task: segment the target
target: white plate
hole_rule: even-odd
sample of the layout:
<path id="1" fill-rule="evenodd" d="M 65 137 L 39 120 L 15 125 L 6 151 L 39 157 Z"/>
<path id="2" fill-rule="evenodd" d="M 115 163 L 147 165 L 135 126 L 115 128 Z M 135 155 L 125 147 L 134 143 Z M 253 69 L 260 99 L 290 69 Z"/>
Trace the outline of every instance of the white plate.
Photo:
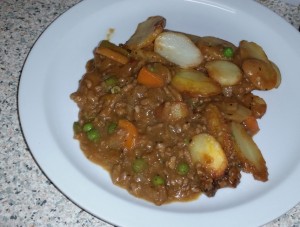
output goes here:
<path id="1" fill-rule="evenodd" d="M 62 192 L 78 205 L 100 218 L 119 226 L 198 226 L 202 224 L 209 226 L 249 226 L 256 226 L 269 222 L 286 212 L 300 201 L 300 169 L 299 165 L 300 155 L 299 149 L 300 121 L 299 89 L 300 79 L 300 36 L 294 28 L 272 12 L 252 1 L 227 0 L 151 0 L 146 1 L 132 0 L 88 0 L 80 3 L 65 13 L 46 29 L 34 46 L 25 64 L 20 82 L 19 95 L 19 113 L 24 134 L 33 155 L 43 171 Z M 86 61 L 91 58 L 93 49 L 101 39 L 105 38 L 109 28 L 116 29 L 111 41 L 118 43 L 126 41 L 134 31 L 138 23 L 153 15 L 163 15 L 167 20 L 167 28 L 194 34 L 216 36 L 237 44 L 242 39 L 253 41 L 262 45 L 271 60 L 278 64 L 283 76 L 283 81 L 279 89 L 264 93 L 260 93 L 268 103 L 268 111 L 260 122 L 261 130 L 255 139 L 261 149 L 269 167 L 270 179 L 266 184 L 256 181 L 248 174 L 243 175 L 241 183 L 237 189 L 221 189 L 213 199 L 202 196 L 198 200 L 187 203 L 175 203 L 158 207 L 133 197 L 124 190 L 113 185 L 107 172 L 87 160 L 79 148 L 78 142 L 73 140 L 72 123 L 77 120 L 78 109 L 68 96 L 77 89 L 79 80 L 84 73 Z"/>

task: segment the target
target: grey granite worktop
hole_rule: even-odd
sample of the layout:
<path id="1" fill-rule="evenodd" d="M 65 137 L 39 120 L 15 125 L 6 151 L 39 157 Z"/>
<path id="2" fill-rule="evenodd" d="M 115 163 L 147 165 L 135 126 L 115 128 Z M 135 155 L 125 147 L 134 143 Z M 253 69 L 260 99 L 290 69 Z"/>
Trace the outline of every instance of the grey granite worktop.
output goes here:
<path id="1" fill-rule="evenodd" d="M 57 189 L 41 171 L 39 167 L 33 158 L 23 138 L 18 117 L 17 104 L 17 93 L 19 80 L 24 62 L 32 46 L 46 27 L 56 18 L 81 0 L 4 0 L 0 1 L 0 226 L 107 226 L 111 226 L 103 221 L 92 216 L 73 203 Z M 259 0 L 259 2 L 268 7 L 284 18 L 296 28 L 294 29 L 299 29 L 300 23 L 300 5 L 296 6 L 290 5 L 277 0 Z M 300 226 L 300 203 L 289 211 L 276 219 L 265 225 L 269 227 L 274 226 Z"/>

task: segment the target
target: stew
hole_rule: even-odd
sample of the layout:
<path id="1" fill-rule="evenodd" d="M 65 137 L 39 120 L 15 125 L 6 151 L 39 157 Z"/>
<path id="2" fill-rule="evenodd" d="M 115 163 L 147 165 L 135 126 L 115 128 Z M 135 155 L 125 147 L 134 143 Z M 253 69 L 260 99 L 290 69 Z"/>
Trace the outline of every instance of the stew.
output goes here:
<path id="1" fill-rule="evenodd" d="M 123 44 L 116 45 L 107 40 L 101 41 L 94 51 L 94 58 L 86 63 L 86 73 L 80 81 L 78 90 L 71 94 L 71 99 L 75 101 L 79 108 L 79 117 L 73 126 L 75 139 L 80 142 L 80 146 L 87 158 L 105 168 L 110 174 L 113 183 L 125 189 L 134 196 L 151 202 L 158 205 L 176 201 L 188 201 L 196 198 L 201 194 L 211 197 L 220 189 L 226 187 L 235 188 L 239 184 L 242 172 L 251 173 L 256 180 L 268 181 L 268 170 L 261 152 L 252 138 L 259 131 L 258 120 L 265 114 L 267 106 L 263 98 L 253 94 L 254 90 L 269 90 L 280 86 L 281 78 L 279 69 L 267 56 L 262 47 L 255 43 L 242 40 L 238 46 L 216 37 L 203 37 L 165 29 L 166 19 L 161 16 L 152 16 L 139 24 L 134 34 Z"/>

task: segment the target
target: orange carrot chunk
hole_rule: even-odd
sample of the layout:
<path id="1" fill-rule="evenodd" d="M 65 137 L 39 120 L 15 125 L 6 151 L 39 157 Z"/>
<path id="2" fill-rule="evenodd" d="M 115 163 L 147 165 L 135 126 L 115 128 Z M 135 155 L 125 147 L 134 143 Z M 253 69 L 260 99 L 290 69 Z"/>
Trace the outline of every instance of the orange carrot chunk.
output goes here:
<path id="1" fill-rule="evenodd" d="M 118 126 L 127 132 L 124 143 L 124 147 L 128 150 L 130 150 L 135 146 L 136 140 L 138 133 L 137 129 L 130 121 L 122 119 L 120 119 L 118 123 Z"/>
<path id="2" fill-rule="evenodd" d="M 159 75 L 155 73 L 150 71 L 145 65 L 139 72 L 137 79 L 138 83 L 142 84 L 148 87 L 153 88 L 160 87 L 164 86 L 164 82 L 163 78 L 159 76 Z"/>

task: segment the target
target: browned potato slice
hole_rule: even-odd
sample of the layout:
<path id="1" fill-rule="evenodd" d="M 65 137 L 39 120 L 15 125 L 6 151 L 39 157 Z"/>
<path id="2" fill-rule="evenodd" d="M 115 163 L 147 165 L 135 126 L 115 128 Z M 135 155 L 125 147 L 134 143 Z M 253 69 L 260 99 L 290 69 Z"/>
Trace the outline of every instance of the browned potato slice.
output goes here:
<path id="1" fill-rule="evenodd" d="M 192 96 L 196 96 L 205 97 L 220 94 L 222 90 L 220 86 L 214 81 L 203 73 L 195 70 L 189 69 L 180 69 L 172 79 L 171 82 L 172 86 L 174 87 L 180 92 L 186 93 Z"/>
<path id="2" fill-rule="evenodd" d="M 207 129 L 209 134 L 215 137 L 217 140 L 221 145 L 227 157 L 234 157 L 235 155 L 233 147 L 233 143 L 230 129 L 223 116 L 223 115 L 217 106 L 213 104 L 209 104 L 205 109 L 204 113 L 203 114 L 206 119 L 207 119 L 206 124 Z"/>
<path id="3" fill-rule="evenodd" d="M 232 86 L 237 84 L 241 81 L 242 77 L 242 72 L 238 66 L 233 63 L 229 61 L 221 60 L 216 60 L 208 62 L 205 64 L 205 68 L 207 69 L 209 77 L 213 78 L 216 81 L 222 86 Z"/>
<path id="4" fill-rule="evenodd" d="M 197 135 L 193 137 L 191 142 L 189 145 L 189 150 L 191 154 L 192 160 L 194 163 L 200 162 L 203 166 L 207 168 L 213 176 L 214 177 L 218 177 L 223 175 L 226 168 L 227 168 L 228 162 L 224 152 L 219 142 L 212 136 L 208 134 L 204 133 Z"/>
<path id="5" fill-rule="evenodd" d="M 236 103 L 231 103 L 221 102 L 223 103 L 218 103 L 218 108 L 219 106 L 221 110 L 224 114 L 224 117 L 229 120 L 232 120 L 236 122 L 240 123 L 247 119 L 248 117 L 252 115 L 252 111 L 249 109 L 240 104 Z"/>
<path id="6" fill-rule="evenodd" d="M 126 43 L 126 46 L 130 49 L 139 49 L 144 47 L 147 46 L 152 43 L 155 39 L 163 30 L 166 24 L 166 20 L 164 17 L 158 16 L 151 16 L 153 17 L 149 17 L 145 22 L 139 23 L 135 32 Z"/>
<path id="7" fill-rule="evenodd" d="M 232 122 L 231 125 L 231 129 L 234 140 L 236 144 L 236 150 L 241 161 L 244 171 L 252 173 L 255 179 L 262 181 L 267 181 L 268 179 L 268 171 L 266 165 L 266 163 L 258 147 L 253 140 L 251 136 L 248 135 L 248 134 L 242 125 L 238 123 Z"/>
<path id="8" fill-rule="evenodd" d="M 261 97 L 253 95 L 251 103 L 251 110 L 253 115 L 257 118 L 261 118 L 265 113 L 267 109 L 267 105 L 265 101 Z"/>
<path id="9" fill-rule="evenodd" d="M 239 48 L 239 52 L 242 60 L 250 58 L 253 58 L 268 62 L 268 58 L 262 47 L 257 44 L 254 42 L 249 42 L 244 40 L 240 42 Z"/>
<path id="10" fill-rule="evenodd" d="M 270 62 L 266 62 L 262 60 L 251 58 L 250 59 L 246 59 L 242 64 L 242 68 L 245 74 L 258 90 L 269 90 L 275 87 L 278 83 L 278 78 L 277 74 L 275 70 Z"/>

